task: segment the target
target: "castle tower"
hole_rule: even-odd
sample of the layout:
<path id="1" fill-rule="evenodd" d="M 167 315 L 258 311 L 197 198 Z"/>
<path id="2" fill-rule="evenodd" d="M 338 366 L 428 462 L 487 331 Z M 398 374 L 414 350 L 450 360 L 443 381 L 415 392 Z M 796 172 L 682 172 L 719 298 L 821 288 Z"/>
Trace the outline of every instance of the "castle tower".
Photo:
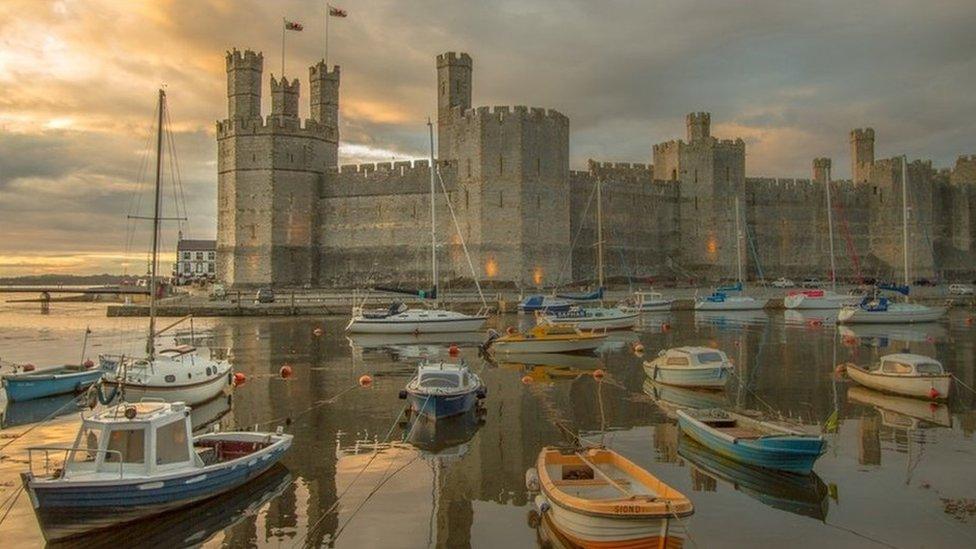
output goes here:
<path id="1" fill-rule="evenodd" d="M 271 87 L 272 107 L 271 116 L 278 119 L 285 118 L 297 120 L 298 116 L 298 103 L 300 91 L 300 82 L 296 79 L 290 82 L 283 76 L 280 80 L 276 80 L 272 74 L 271 81 Z"/>
<path id="2" fill-rule="evenodd" d="M 261 104 L 261 82 L 263 67 L 263 55 L 249 50 L 242 52 L 234 49 L 226 55 L 228 110 L 228 119 L 250 119 L 261 116 L 260 112 Z"/>
<path id="3" fill-rule="evenodd" d="M 874 163 L 874 147 L 875 137 L 873 128 L 867 128 L 865 129 L 855 129 L 851 131 L 850 137 L 852 168 L 852 178 L 855 183 L 863 183 L 868 182 L 871 178 L 871 169 Z"/>
<path id="4" fill-rule="evenodd" d="M 456 158 L 450 134 L 450 128 L 455 116 L 455 108 L 463 112 L 471 108 L 472 100 L 472 58 L 466 53 L 448 52 L 437 56 L 438 102 L 438 158 L 446 160 Z"/>
<path id="5" fill-rule="evenodd" d="M 828 178 L 831 167 L 831 159 L 822 157 L 813 159 L 813 180 L 818 183 L 826 183 Z"/>
<path id="6" fill-rule="evenodd" d="M 216 123 L 218 154 L 217 277 L 225 284 L 238 287 L 271 286 L 283 287 L 317 283 L 319 271 L 319 227 L 318 204 L 328 169 L 336 166 L 338 138 L 334 127 L 321 125 L 312 120 L 302 121 L 299 117 L 299 81 L 271 78 L 272 112 L 266 120 L 261 118 L 260 103 L 261 53 L 234 51 L 227 54 L 228 92 L 230 117 Z"/>
<path id="7" fill-rule="evenodd" d="M 340 66 L 334 66 L 331 72 L 326 64 L 321 60 L 309 69 L 310 90 L 310 117 L 321 125 L 334 129 L 338 136 L 338 110 L 339 100 Z"/>
<path id="8" fill-rule="evenodd" d="M 710 113 L 704 112 L 689 113 L 686 117 L 687 138 L 690 143 L 706 140 L 710 138 Z"/>

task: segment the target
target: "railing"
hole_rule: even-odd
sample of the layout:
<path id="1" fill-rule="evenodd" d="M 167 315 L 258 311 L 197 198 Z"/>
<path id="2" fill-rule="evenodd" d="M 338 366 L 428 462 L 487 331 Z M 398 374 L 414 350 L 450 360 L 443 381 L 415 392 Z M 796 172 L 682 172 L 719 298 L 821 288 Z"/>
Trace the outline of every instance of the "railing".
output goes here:
<path id="1" fill-rule="evenodd" d="M 35 475 L 33 468 L 33 451 L 44 452 L 45 467 L 44 470 L 45 475 L 52 475 L 50 464 L 50 452 L 55 451 L 64 452 L 63 466 L 60 473 L 63 475 L 63 471 L 68 462 L 69 454 L 73 452 L 83 452 L 97 454 L 114 455 L 118 455 L 119 473 L 119 478 L 123 479 L 123 456 L 121 452 L 117 450 L 103 450 L 80 447 L 75 446 L 71 447 L 47 446 L 43 447 L 31 447 L 27 448 L 28 454 L 28 465 L 31 476 Z"/>

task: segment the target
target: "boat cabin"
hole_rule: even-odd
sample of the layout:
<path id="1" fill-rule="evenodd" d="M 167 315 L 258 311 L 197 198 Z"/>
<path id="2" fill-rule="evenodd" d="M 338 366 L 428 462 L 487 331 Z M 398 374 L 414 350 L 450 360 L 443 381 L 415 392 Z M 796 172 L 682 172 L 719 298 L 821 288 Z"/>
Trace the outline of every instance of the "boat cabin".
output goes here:
<path id="1" fill-rule="evenodd" d="M 713 367 L 724 364 L 732 366 L 726 354 L 719 350 L 706 347 L 697 347 L 687 346 L 664 350 L 660 352 L 658 356 L 663 362 L 662 366 L 675 367 Z"/>
<path id="2" fill-rule="evenodd" d="M 157 475 L 168 471 L 204 466 L 193 448 L 190 409 L 182 403 L 143 402 L 115 406 L 84 419 L 72 449 L 68 451 L 61 478 L 82 480 L 113 479 Z"/>
<path id="3" fill-rule="evenodd" d="M 468 387 L 472 382 L 472 377 L 467 366 L 463 363 L 459 364 L 440 362 L 421 365 L 418 370 L 417 387 L 422 390 L 439 389 L 457 389 Z"/>
<path id="4" fill-rule="evenodd" d="M 942 376 L 946 374 L 943 365 L 936 360 L 926 356 L 906 353 L 901 353 L 883 356 L 878 367 L 875 371 L 886 375 L 900 375 L 917 377 L 920 376 Z"/>

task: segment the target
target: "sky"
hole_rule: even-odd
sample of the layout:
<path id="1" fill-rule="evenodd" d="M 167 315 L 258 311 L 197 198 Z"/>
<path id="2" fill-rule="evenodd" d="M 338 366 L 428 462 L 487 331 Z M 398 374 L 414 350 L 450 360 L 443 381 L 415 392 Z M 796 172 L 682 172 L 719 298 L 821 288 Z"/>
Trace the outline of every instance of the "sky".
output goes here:
<path id="1" fill-rule="evenodd" d="M 474 105 L 526 105 L 558 109 L 571 119 L 571 169 L 584 168 L 587 160 L 649 163 L 652 144 L 684 136 L 684 114 L 695 111 L 711 111 L 713 136 L 747 141 L 747 176 L 809 177 L 812 157 L 831 156 L 836 178 L 850 176 L 847 134 L 853 127 L 875 127 L 878 158 L 900 154 L 932 159 L 937 167 L 950 167 L 958 155 L 976 153 L 976 4 L 973 0 L 719 1 L 673 0 L 634 1 L 334 0 L 350 16 L 330 22 L 329 62 L 341 65 L 340 120 L 340 164 L 426 157 L 424 122 L 436 112 L 434 57 L 444 51 L 467 51 L 474 57 Z M 307 93 L 308 66 L 324 56 L 324 2 L 307 0 L 3 0 L 0 4 L 0 276 L 48 273 L 146 272 L 147 224 L 126 217 L 149 214 L 151 190 L 147 155 L 157 88 L 166 87 L 180 177 L 168 177 L 165 209 L 171 217 L 181 193 L 186 203 L 186 237 L 214 238 L 216 202 L 215 121 L 227 116 L 224 53 L 234 47 L 263 51 L 265 58 L 264 102 L 267 113 L 269 74 L 280 75 L 282 17 L 302 23 L 305 31 L 287 33 L 285 75 L 300 78 Z M 178 223 L 165 223 L 164 250 L 174 248 Z M 302 115 L 307 116 L 307 95 L 302 98 Z"/>

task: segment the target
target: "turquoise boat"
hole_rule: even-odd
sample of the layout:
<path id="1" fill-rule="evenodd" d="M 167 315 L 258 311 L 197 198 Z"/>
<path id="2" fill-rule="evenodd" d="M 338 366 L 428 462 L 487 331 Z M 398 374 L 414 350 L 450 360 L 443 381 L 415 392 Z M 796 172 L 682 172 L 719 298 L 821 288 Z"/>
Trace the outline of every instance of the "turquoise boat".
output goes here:
<path id="1" fill-rule="evenodd" d="M 48 369 L 7 374 L 2 376 L 2 383 L 6 390 L 8 401 L 13 402 L 22 402 L 56 395 L 82 392 L 111 370 L 98 367 L 87 367 L 83 365 L 66 365 Z"/>
<path id="2" fill-rule="evenodd" d="M 763 468 L 805 475 L 811 473 L 815 461 L 826 451 L 826 440 L 821 436 L 808 434 L 780 425 L 751 418 L 721 409 L 679 410 L 677 414 L 680 430 L 694 440 L 713 451 L 736 461 Z"/>

